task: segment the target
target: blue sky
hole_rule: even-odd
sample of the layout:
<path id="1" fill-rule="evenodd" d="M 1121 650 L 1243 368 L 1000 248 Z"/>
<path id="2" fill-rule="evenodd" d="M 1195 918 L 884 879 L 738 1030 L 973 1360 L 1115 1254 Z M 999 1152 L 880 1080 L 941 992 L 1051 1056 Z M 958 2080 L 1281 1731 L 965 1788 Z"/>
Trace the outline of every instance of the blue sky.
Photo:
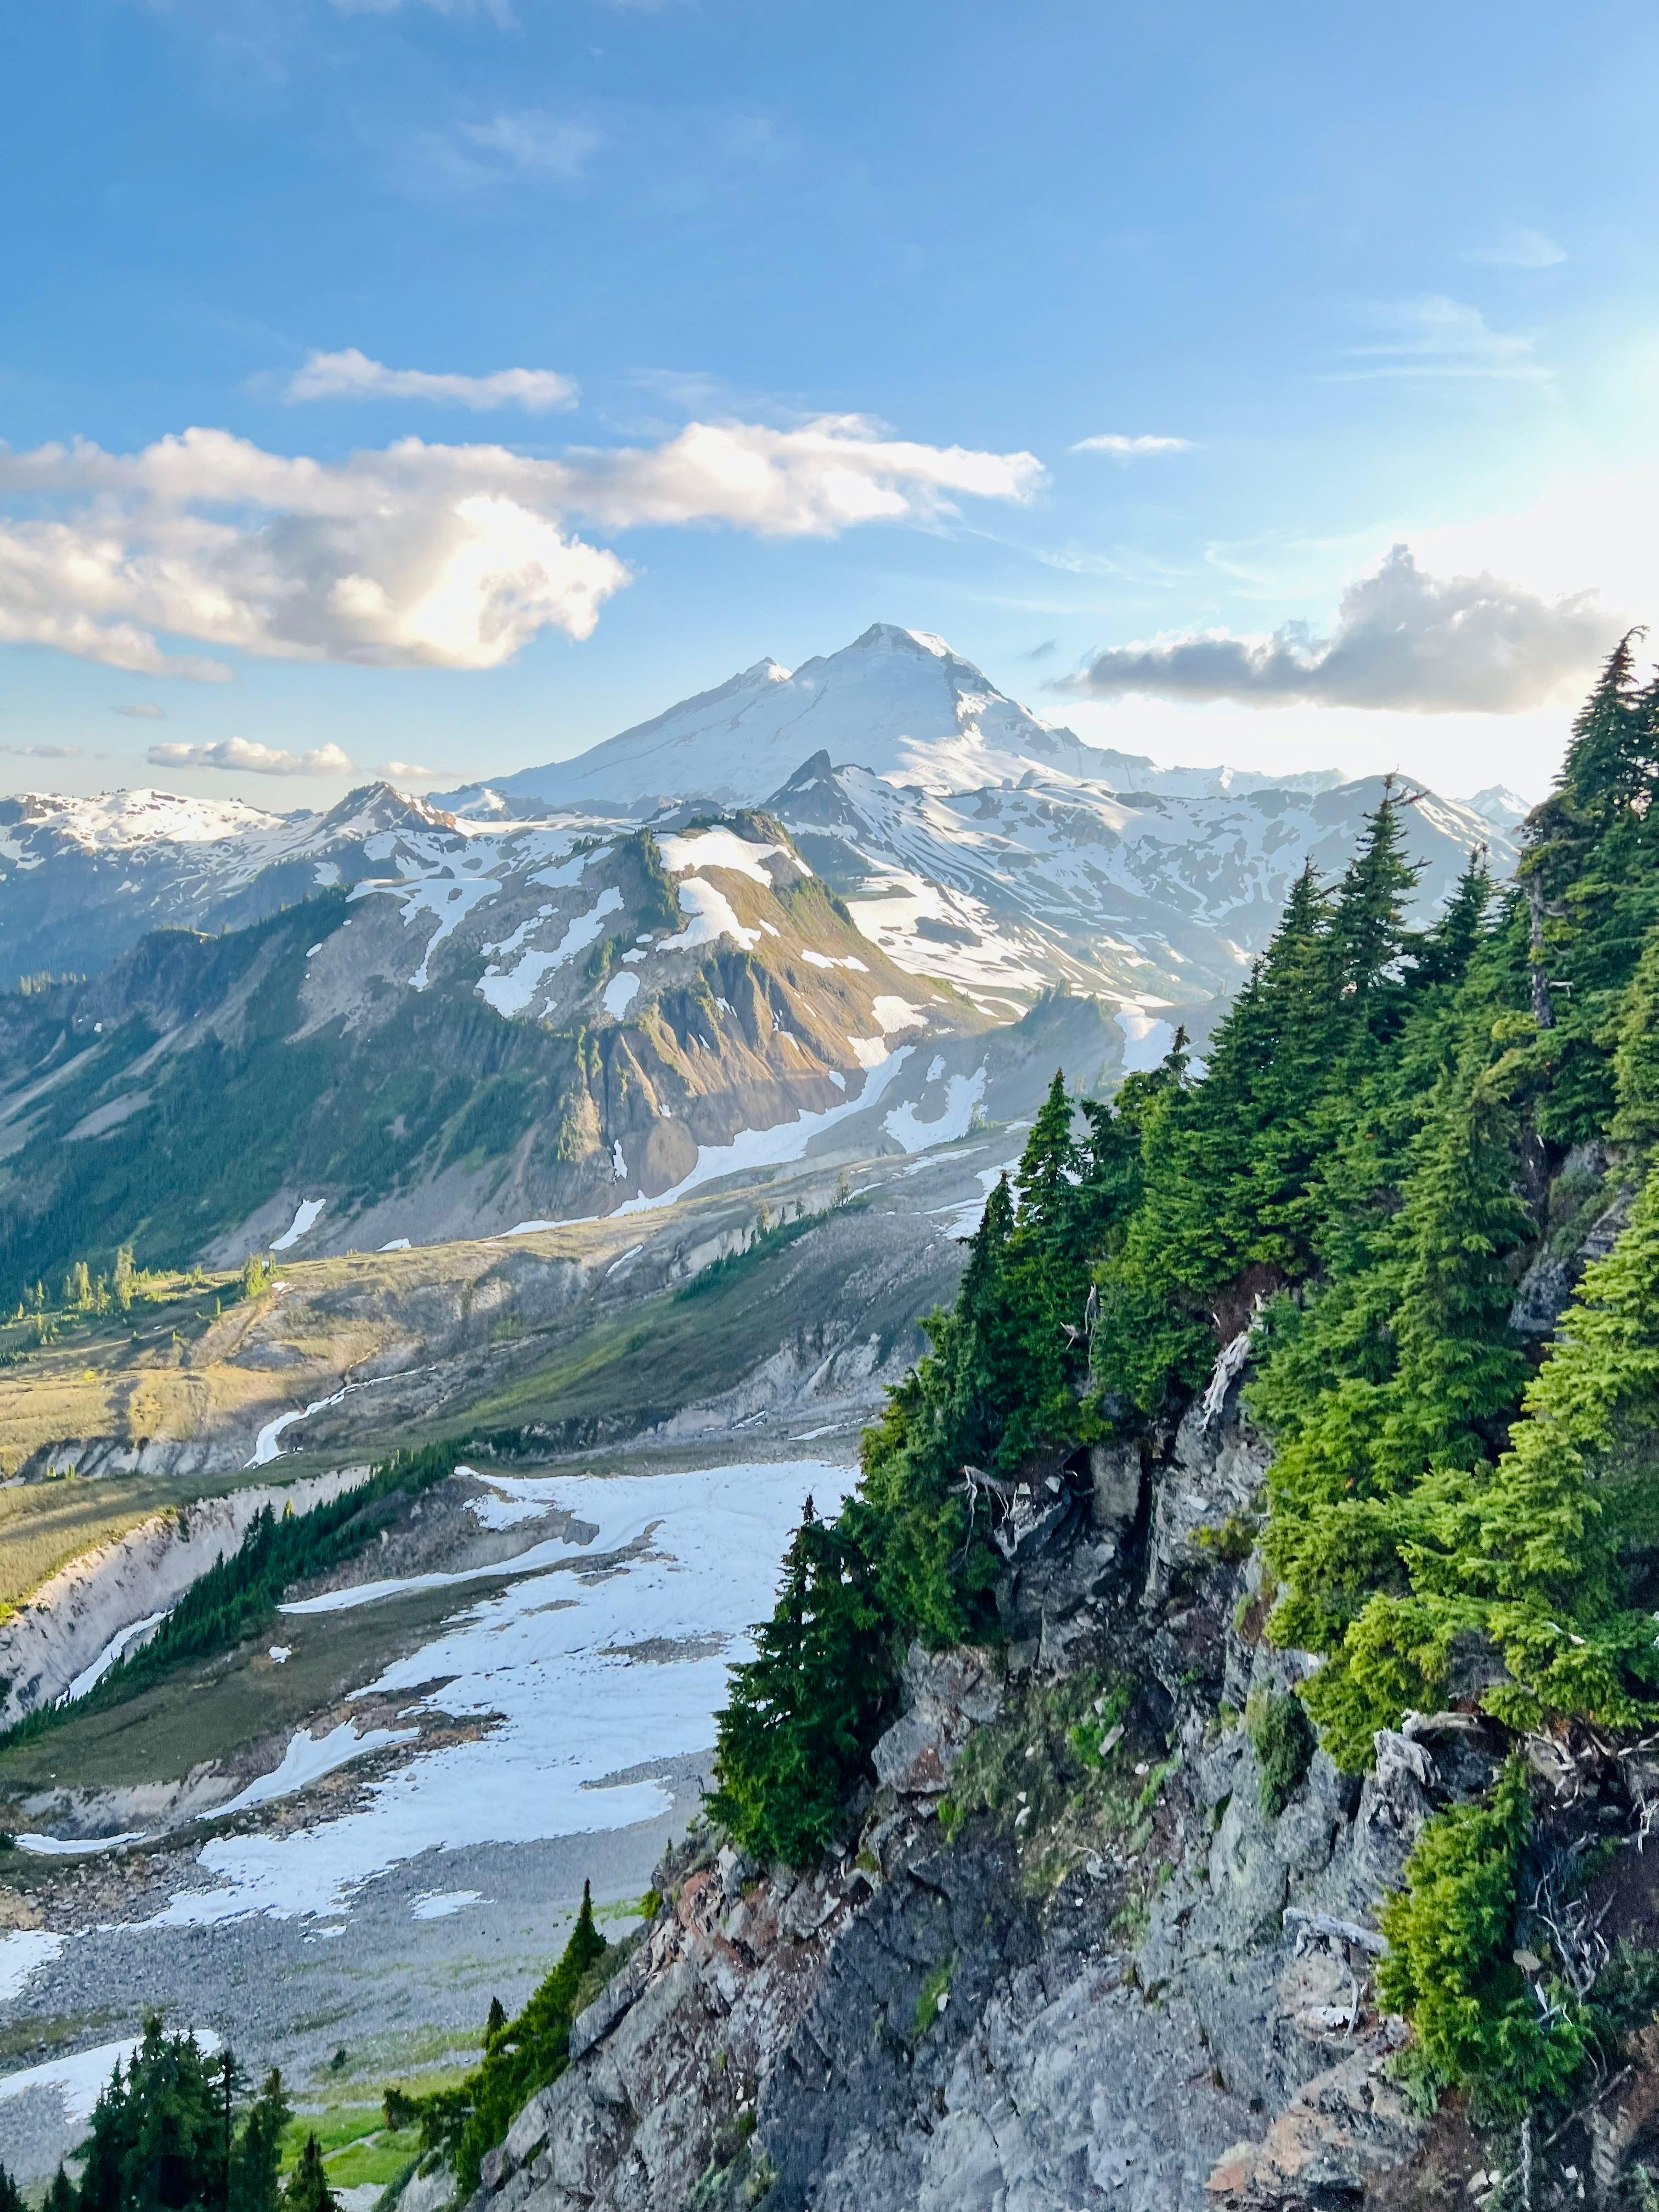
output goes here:
<path id="1" fill-rule="evenodd" d="M 573 751 L 769 653 L 792 665 L 881 618 L 941 633 L 1004 687 L 1092 738 L 1168 758 L 1413 769 L 1449 790 L 1545 787 L 1583 674 L 1626 621 L 1659 614 L 1656 185 L 1650 96 L 1659 23 L 1644 6 L 1079 4 L 869 6 L 862 0 L 64 0 L 5 12 L 7 226 L 0 255 L 0 790 L 146 782 L 284 807 L 329 799 L 394 761 L 405 781 L 447 782 Z"/>

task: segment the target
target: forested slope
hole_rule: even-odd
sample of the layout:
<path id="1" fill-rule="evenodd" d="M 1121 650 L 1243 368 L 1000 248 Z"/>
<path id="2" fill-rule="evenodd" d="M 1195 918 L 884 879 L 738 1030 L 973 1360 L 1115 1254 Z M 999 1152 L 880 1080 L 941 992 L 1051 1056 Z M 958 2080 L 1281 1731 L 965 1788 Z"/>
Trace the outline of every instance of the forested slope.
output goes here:
<path id="1" fill-rule="evenodd" d="M 1299 1659 L 1301 1705 L 1339 1768 L 1358 1775 L 1409 1713 L 1461 1709 L 1510 1750 L 1477 1801 L 1444 1809 L 1424 1830 L 1384 1923 L 1392 1940 L 1379 1994 L 1412 2019 L 1427 2078 L 1472 2088 L 1495 2110 L 1565 2092 L 1607 2023 L 1565 1956 L 1512 1953 L 1534 1824 L 1528 1771 L 1613 1758 L 1659 1721 L 1654 1607 L 1659 1574 L 1659 683 L 1639 684 L 1626 640 L 1578 716 L 1557 790 L 1528 821 L 1517 880 L 1500 892 L 1476 860 L 1431 927 L 1407 927 L 1413 874 L 1401 851 L 1406 792 L 1386 795 L 1339 882 L 1306 873 L 1200 1068 L 1180 1040 L 1157 1071 L 1129 1078 L 1110 1106 L 1069 1099 L 1058 1076 L 1017 1176 L 992 1194 L 954 1309 L 930 1323 L 931 1349 L 866 1439 L 861 1489 L 833 1524 L 808 1518 L 792 1547 L 778 1607 L 722 1718 L 716 1810 L 740 1845 L 802 1865 L 833 1842 L 896 1707 L 906 1647 L 997 1641 L 998 1524 L 1026 1483 L 1049 1481 L 1093 1445 L 1154 1452 L 1231 1343 L 1253 1364 L 1247 1402 L 1274 1449 L 1259 1510 L 1224 1539 L 1258 1557 L 1268 1641 Z"/>

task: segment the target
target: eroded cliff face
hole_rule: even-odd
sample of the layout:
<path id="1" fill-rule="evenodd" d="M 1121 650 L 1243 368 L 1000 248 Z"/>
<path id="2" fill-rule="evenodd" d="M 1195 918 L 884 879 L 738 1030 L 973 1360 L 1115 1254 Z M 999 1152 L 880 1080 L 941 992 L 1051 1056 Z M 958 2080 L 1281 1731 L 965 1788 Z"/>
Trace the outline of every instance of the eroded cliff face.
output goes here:
<path id="1" fill-rule="evenodd" d="M 1176 2208 L 1415 2205 L 1486 2197 L 1501 2172 L 1462 2123 L 1414 2112 L 1389 2067 L 1407 2033 L 1376 2006 L 1376 1912 L 1431 1809 L 1486 1787 L 1498 1751 L 1468 1715 L 1420 1717 L 1378 1739 L 1376 1771 L 1358 1784 L 1316 1750 L 1275 1790 L 1253 1723 L 1305 1663 L 1261 1643 L 1261 1567 L 1248 1532 L 1267 1457 L 1239 1407 L 1242 1350 L 1148 1460 L 1120 1452 L 1031 1473 L 1003 1523 L 1005 1642 L 994 1651 L 910 1655 L 903 1715 L 876 1748 L 877 1785 L 851 1813 L 841 1855 L 806 1874 L 757 1868 L 699 1830 L 659 1870 L 663 1904 L 574 2028 L 568 2071 L 528 2105 L 486 2168 L 471 2212 L 696 2212 L 756 2205 L 791 2212 L 1176 2212 Z M 1639 2054 L 1537 2166 L 1535 2203 L 1571 2200 L 1599 2154 L 1605 2196 L 1634 2154 L 1655 2105 Z M 1605 1834 L 1640 1822 L 1641 1778 L 1590 1753 L 1555 1776 L 1563 1812 Z M 444 2176 L 413 2182 L 402 2212 L 444 2203 Z"/>

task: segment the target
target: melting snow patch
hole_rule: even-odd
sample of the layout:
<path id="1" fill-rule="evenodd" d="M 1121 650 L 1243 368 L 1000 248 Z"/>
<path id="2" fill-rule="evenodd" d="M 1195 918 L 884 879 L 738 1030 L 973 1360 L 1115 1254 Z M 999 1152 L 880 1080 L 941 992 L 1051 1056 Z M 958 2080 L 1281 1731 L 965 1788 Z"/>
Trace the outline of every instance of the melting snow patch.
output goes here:
<path id="1" fill-rule="evenodd" d="M 38 1856 L 60 1857 L 78 1856 L 143 1840 L 144 1832 L 126 1832 L 114 1836 L 84 1839 L 64 1839 L 41 1834 L 18 1834 L 16 1840 L 19 1848 Z"/>
<path id="2" fill-rule="evenodd" d="M 392 1239 L 378 1249 L 381 1254 L 410 1250 L 411 1247 L 411 1240 L 406 1237 Z"/>
<path id="3" fill-rule="evenodd" d="M 325 1209 L 326 1200 L 319 1199 L 302 1200 L 299 1205 L 289 1228 L 280 1237 L 274 1240 L 270 1249 L 274 1251 L 283 1251 L 290 1249 L 311 1230 Z"/>
<path id="4" fill-rule="evenodd" d="M 908 1045 L 899 1048 L 871 1067 L 860 1095 L 817 1113 L 804 1112 L 793 1120 L 765 1129 L 741 1131 L 727 1146 L 700 1147 L 696 1165 L 678 1184 L 654 1197 L 639 1196 L 614 1209 L 620 1215 L 671 1205 L 698 1185 L 738 1171 L 800 1160 L 811 1140 L 840 1121 L 875 1105 L 915 1048 Z"/>
<path id="5" fill-rule="evenodd" d="M 7 2100 L 38 2089 L 57 2092 L 67 2119 L 78 2124 L 89 2119 L 98 2098 L 118 2063 L 125 2067 L 138 2047 L 137 2038 L 105 2045 L 0 2078 L 0 2100 Z M 220 2039 L 212 2030 L 199 2028 L 191 2031 L 201 2051 L 210 2055 L 220 2048 Z"/>
<path id="6" fill-rule="evenodd" d="M 429 1921 L 449 1917 L 485 1900 L 478 1891 L 465 1890 L 428 1894 L 418 1898 L 411 1907 L 411 1916 L 417 1920 Z"/>
<path id="7" fill-rule="evenodd" d="M 657 840 L 665 871 L 673 875 L 713 867 L 744 874 L 771 890 L 774 880 L 760 863 L 769 855 L 792 859 L 780 845 L 751 842 L 727 830 L 716 828 L 682 836 L 665 836 Z"/>
<path id="8" fill-rule="evenodd" d="M 18 1996 L 36 1969 L 53 1960 L 61 1952 L 66 1939 L 62 1935 L 36 1930 L 16 1930 L 0 1935 L 0 2002 Z"/>
<path id="9" fill-rule="evenodd" d="M 566 1225 L 562 1223 L 549 1219 L 537 1219 L 524 1220 L 501 1234 L 505 1237 L 515 1237 Z"/>
<path id="10" fill-rule="evenodd" d="M 295 1793 L 358 1757 L 388 1745 L 410 1741 L 419 1733 L 415 1729 L 370 1729 L 359 1736 L 349 1722 L 343 1722 L 321 1737 L 313 1740 L 308 1729 L 301 1729 L 292 1739 L 279 1766 L 258 1778 L 228 1803 L 214 1809 L 216 1819 L 246 1810 Z"/>
<path id="11" fill-rule="evenodd" d="M 279 1665 L 286 1662 L 292 1655 L 293 1647 L 283 1645 L 274 1645 L 269 1648 L 268 1655 L 272 1662 Z"/>
<path id="12" fill-rule="evenodd" d="M 611 978 L 603 992 L 601 1001 L 606 1013 L 615 1019 L 620 1019 L 640 988 L 640 977 L 635 973 L 619 973 Z"/>
<path id="13" fill-rule="evenodd" d="M 86 1695 L 138 1639 L 146 1636 L 167 1617 L 167 1607 L 126 1626 L 115 1634 L 95 1659 L 73 1680 L 59 1701 L 64 1704 L 76 1701 Z"/>
<path id="14" fill-rule="evenodd" d="M 544 1517 L 549 1509 L 543 1504 L 494 1494 L 467 1500 L 468 1508 L 482 1525 L 493 1530 L 501 1530 Z M 469 1474 L 473 1470 L 457 1469 Z"/>
<path id="15" fill-rule="evenodd" d="M 988 1067 L 983 1064 L 972 1076 L 953 1075 L 948 1079 L 945 1108 L 939 1118 L 927 1121 L 919 1117 L 915 1105 L 907 1101 L 889 1111 L 884 1126 L 908 1154 L 935 1146 L 955 1141 L 968 1134 L 975 1112 L 983 1097 L 988 1079 Z"/>
<path id="16" fill-rule="evenodd" d="M 741 926 L 724 894 L 702 878 L 693 877 L 679 884 L 677 892 L 681 911 L 690 917 L 686 927 L 677 934 L 662 939 L 659 951 L 687 950 L 728 937 L 746 950 L 751 950 L 759 942 L 759 932 Z"/>
<path id="17" fill-rule="evenodd" d="M 878 995 L 872 1001 L 872 1014 L 884 1035 L 922 1024 L 925 1018 L 920 1010 L 901 998 L 892 995 Z"/>
<path id="18" fill-rule="evenodd" d="M 620 1139 L 613 1139 L 612 1153 L 613 1177 L 619 1182 L 627 1179 L 628 1171 L 626 1161 Z"/>
<path id="19" fill-rule="evenodd" d="M 551 951 L 527 951 L 514 969 L 504 974 L 489 972 L 477 983 L 476 989 L 503 1016 L 514 1017 L 527 1012 L 535 992 L 547 975 L 593 943 L 602 933 L 605 917 L 621 909 L 623 902 L 620 890 L 612 885 L 603 891 L 592 908 L 571 921 Z"/>
<path id="20" fill-rule="evenodd" d="M 810 948 L 803 948 L 801 956 L 807 964 L 826 970 L 844 969 L 859 973 L 868 973 L 867 965 L 854 956 L 838 958 L 825 956 Z"/>

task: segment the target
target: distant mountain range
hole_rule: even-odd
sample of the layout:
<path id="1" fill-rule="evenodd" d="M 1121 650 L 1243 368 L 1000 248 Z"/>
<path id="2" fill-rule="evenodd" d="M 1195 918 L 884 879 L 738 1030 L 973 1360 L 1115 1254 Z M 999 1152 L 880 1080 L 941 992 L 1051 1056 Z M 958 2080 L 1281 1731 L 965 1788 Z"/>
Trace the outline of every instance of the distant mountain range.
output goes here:
<path id="1" fill-rule="evenodd" d="M 0 1295 L 67 1258 L 135 1235 L 146 1258 L 232 1257 L 268 1243 L 305 1253 L 489 1233 L 662 1201 L 723 1177 L 957 1141 L 975 1122 L 1027 1115 L 1056 1063 L 1089 1085 L 1157 1061 L 1180 1020 L 1200 1041 L 1273 929 L 1288 883 L 1306 862 L 1334 874 L 1352 851 L 1381 783 L 1161 769 L 1042 724 L 936 640 L 882 626 L 791 675 L 768 662 L 578 758 L 425 802 L 372 784 L 325 813 L 282 816 L 147 792 L 0 801 L 0 941 L 13 994 L 0 997 Z M 1419 793 L 1405 817 L 1425 902 L 1442 896 L 1477 842 L 1503 871 L 1514 859 L 1495 792 L 1487 814 Z"/>

